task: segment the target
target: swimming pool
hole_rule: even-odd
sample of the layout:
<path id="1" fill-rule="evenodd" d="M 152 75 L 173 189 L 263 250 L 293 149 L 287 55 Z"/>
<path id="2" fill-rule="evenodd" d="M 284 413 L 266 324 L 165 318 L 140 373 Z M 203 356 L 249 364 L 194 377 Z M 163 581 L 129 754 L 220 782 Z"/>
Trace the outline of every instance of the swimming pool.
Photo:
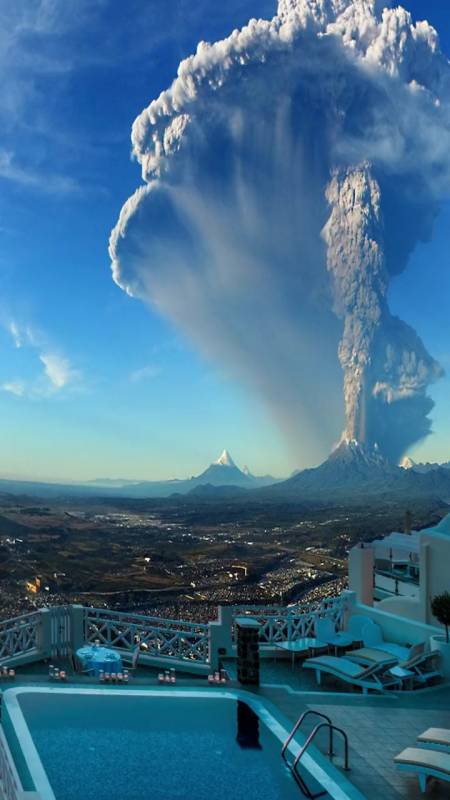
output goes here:
<path id="1" fill-rule="evenodd" d="M 149 800 L 247 800 L 252 796 L 264 800 L 299 800 L 299 789 L 280 757 L 281 743 L 288 732 L 262 702 L 249 693 L 237 690 L 187 690 L 176 689 L 124 690 L 22 687 L 6 690 L 3 699 L 2 723 L 25 790 L 37 790 L 43 800 Z M 304 766 L 321 769 L 308 754 Z M 313 788 L 318 786 L 309 774 L 308 779 Z"/>

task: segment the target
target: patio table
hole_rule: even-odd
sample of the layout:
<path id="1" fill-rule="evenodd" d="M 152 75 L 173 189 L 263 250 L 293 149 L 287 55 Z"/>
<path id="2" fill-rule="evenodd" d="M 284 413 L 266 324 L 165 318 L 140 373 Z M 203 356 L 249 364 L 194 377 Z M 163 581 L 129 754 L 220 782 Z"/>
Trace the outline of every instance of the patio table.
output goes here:
<path id="1" fill-rule="evenodd" d="M 292 657 L 292 669 L 294 669 L 295 655 L 301 653 L 310 652 L 313 657 L 317 650 L 328 649 L 327 643 L 316 638 L 310 637 L 304 637 L 293 640 L 287 640 L 279 642 L 273 642 L 277 648 L 285 650 L 291 653 Z"/>
<path id="2" fill-rule="evenodd" d="M 415 675 L 414 671 L 401 667 L 397 665 L 388 670 L 388 674 L 395 678 L 398 678 L 400 687 L 401 689 L 405 681 L 408 689 L 412 690 L 414 685 L 414 681 Z"/>
<path id="3" fill-rule="evenodd" d="M 120 655 L 114 650 L 106 647 L 93 645 L 87 645 L 80 648 L 76 651 L 76 655 L 84 670 L 98 676 L 102 671 L 108 673 L 117 673 L 122 672 L 122 661 Z"/>

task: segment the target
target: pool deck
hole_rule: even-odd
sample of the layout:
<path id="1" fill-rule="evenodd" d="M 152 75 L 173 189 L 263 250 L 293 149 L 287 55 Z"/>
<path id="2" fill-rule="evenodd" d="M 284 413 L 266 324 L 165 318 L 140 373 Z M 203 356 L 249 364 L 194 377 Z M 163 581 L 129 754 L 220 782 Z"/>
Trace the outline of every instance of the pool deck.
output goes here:
<path id="1" fill-rule="evenodd" d="M 418 800 L 424 796 L 419 789 L 417 777 L 399 771 L 394 767 L 393 757 L 406 747 L 414 745 L 417 736 L 429 727 L 450 727 L 450 688 L 426 691 L 422 696 L 396 693 L 388 696 L 366 696 L 351 694 L 324 692 L 313 694 L 307 691 L 303 694 L 266 686 L 259 691 L 272 702 L 293 724 L 305 709 L 315 709 L 328 715 L 336 726 L 343 728 L 349 737 L 350 751 L 350 772 L 346 777 L 370 800 Z M 450 800 L 450 785 L 446 783 L 430 780 L 426 796 L 432 800 Z M 337 765 L 342 764 L 342 743 L 337 739 L 336 749 L 339 756 L 333 761 Z M 316 746 L 325 752 L 326 742 L 326 731 L 321 742 L 319 736 L 315 741 Z M 305 732 L 309 733 L 317 720 L 305 720 Z"/>
<path id="2" fill-rule="evenodd" d="M 304 710 L 315 709 L 328 715 L 335 725 L 344 729 L 348 735 L 350 747 L 350 772 L 344 774 L 368 800 L 417 800 L 426 797 L 430 800 L 450 800 L 450 784 L 429 779 L 426 795 L 420 793 L 417 777 L 412 774 L 397 771 L 393 763 L 393 757 L 407 746 L 413 746 L 417 736 L 429 727 L 450 727 L 450 686 L 443 685 L 412 692 L 389 692 L 365 696 L 357 691 L 341 691 L 342 685 L 329 682 L 318 690 L 311 672 L 302 669 L 300 663 L 292 670 L 289 661 L 267 659 L 261 662 L 261 684 L 260 688 L 244 687 L 277 707 L 281 716 L 293 725 Z M 14 680 L 0 679 L 0 690 L 13 686 L 32 685 L 56 685 L 48 677 L 48 664 L 33 664 L 19 669 Z M 128 689 L 141 689 L 157 685 L 157 670 L 140 666 L 130 678 Z M 69 679 L 60 685 L 72 686 L 100 686 L 99 681 L 84 675 L 73 674 L 68 664 L 60 661 L 59 666 L 67 669 Z M 178 675 L 176 687 L 204 687 L 206 682 L 205 678 Z M 342 745 L 336 736 L 336 756 L 333 760 L 334 766 L 342 767 Z M 319 750 L 326 751 L 326 730 L 313 742 Z M 305 721 L 304 733 L 309 734 L 317 720 L 311 718 Z M 233 679 L 233 664 L 225 665 Z M 228 687 L 240 687 L 235 680 L 230 680 Z"/>
<path id="3" fill-rule="evenodd" d="M 329 716 L 335 725 L 344 729 L 348 736 L 350 748 L 350 770 L 346 777 L 370 800 L 422 800 L 425 796 L 431 800 L 450 800 L 450 784 L 431 779 L 428 783 L 426 796 L 420 792 L 417 777 L 412 773 L 401 772 L 394 767 L 393 758 L 406 747 L 414 746 L 416 738 L 429 727 L 450 728 L 450 686 L 437 686 L 418 691 L 363 695 L 360 691 L 342 691 L 342 683 L 327 681 L 326 686 L 317 687 L 312 673 L 301 669 L 300 663 L 293 672 L 288 664 L 268 662 L 262 662 L 261 686 L 258 692 L 269 700 L 294 724 L 304 709 L 315 709 Z M 342 744 L 336 736 L 337 757 L 332 761 L 338 766 L 342 765 Z M 327 744 L 326 731 L 321 739 L 319 734 L 314 744 L 325 753 Z M 312 718 L 305 720 L 304 730 L 308 734 L 318 721 Z"/>

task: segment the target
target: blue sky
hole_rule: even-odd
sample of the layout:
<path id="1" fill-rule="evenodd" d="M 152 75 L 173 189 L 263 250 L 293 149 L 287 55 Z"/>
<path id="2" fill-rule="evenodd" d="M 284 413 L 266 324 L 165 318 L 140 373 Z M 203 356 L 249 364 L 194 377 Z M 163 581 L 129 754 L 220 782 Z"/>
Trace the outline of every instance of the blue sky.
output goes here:
<path id="1" fill-rule="evenodd" d="M 272 16 L 276 4 L 270 0 L 229 0 L 224 6 L 212 0 L 130 0 L 126 4 L 110 0 L 20 0 L 0 8 L 0 59 L 5 81 L 0 101 L 0 232 L 1 242 L 0 347 L 1 475 L 63 479 L 86 479 L 99 476 L 153 478 L 197 473 L 226 446 L 240 465 L 247 463 L 254 472 L 282 475 L 311 462 L 308 453 L 293 453 L 257 399 L 205 361 L 163 320 L 138 301 L 128 297 L 112 282 L 107 251 L 108 236 L 123 202 L 139 184 L 139 166 L 130 159 L 130 127 L 137 114 L 173 80 L 179 61 L 192 52 L 200 39 L 215 41 L 254 16 Z M 450 371 L 450 343 L 447 336 L 450 275 L 448 268 L 450 205 L 437 221 L 433 242 L 417 249 L 408 271 L 392 284 L 391 308 L 418 330 L 430 352 Z M 431 389 L 437 405 L 433 413 L 435 433 L 413 454 L 417 459 L 450 459 L 450 381 L 447 377 Z M 427 17 L 440 31 L 444 49 L 450 53 L 449 14 L 441 0 L 406 3 L 416 17 Z"/>

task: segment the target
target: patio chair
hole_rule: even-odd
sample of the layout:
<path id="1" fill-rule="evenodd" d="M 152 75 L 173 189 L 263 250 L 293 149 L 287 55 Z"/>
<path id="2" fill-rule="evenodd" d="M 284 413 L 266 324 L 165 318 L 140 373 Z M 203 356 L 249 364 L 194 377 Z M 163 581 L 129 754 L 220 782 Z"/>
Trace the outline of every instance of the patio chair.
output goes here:
<path id="1" fill-rule="evenodd" d="M 322 656 L 308 659 L 303 663 L 303 668 L 315 669 L 317 684 L 320 685 L 322 674 L 328 674 L 342 681 L 361 688 L 364 694 L 367 694 L 370 689 L 381 691 L 393 686 L 399 686 L 399 679 L 392 676 L 386 675 L 387 664 L 373 664 L 369 666 L 362 666 L 344 657 L 326 656 Z M 395 662 L 391 661 L 391 665 Z"/>
<path id="2" fill-rule="evenodd" d="M 427 780 L 430 776 L 443 781 L 450 781 L 450 753 L 431 749 L 414 747 L 408 747 L 394 758 L 395 767 L 403 771 L 414 772 L 418 776 L 420 788 L 422 792 L 426 792 Z"/>
<path id="3" fill-rule="evenodd" d="M 367 624 L 374 624 L 371 619 L 371 618 L 364 615 L 355 614 L 351 616 L 348 622 L 346 632 L 348 635 L 352 637 L 353 643 L 363 643 L 363 630 Z"/>
<path id="4" fill-rule="evenodd" d="M 426 748 L 446 751 L 450 751 L 450 729 L 438 728 L 429 728 L 417 737 L 417 743 Z"/>
<path id="5" fill-rule="evenodd" d="M 336 655 L 338 648 L 350 647 L 353 643 L 353 638 L 351 634 L 340 631 L 336 631 L 335 625 L 330 618 L 324 617 L 326 618 L 318 618 L 315 623 L 315 635 L 317 639 L 326 643 L 329 647 L 333 647 Z"/>

